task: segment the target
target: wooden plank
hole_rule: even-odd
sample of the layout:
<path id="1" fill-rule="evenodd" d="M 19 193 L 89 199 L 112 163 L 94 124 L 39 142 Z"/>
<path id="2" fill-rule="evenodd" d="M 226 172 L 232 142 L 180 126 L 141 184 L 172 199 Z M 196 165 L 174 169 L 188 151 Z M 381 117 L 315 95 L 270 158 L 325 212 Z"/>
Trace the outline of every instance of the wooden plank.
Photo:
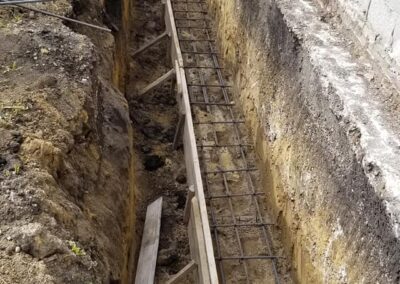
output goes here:
<path id="1" fill-rule="evenodd" d="M 177 60 L 174 61 L 175 63 L 176 81 L 177 85 L 177 101 L 178 99 L 180 104 L 181 102 L 180 98 L 182 94 L 182 85 L 181 74 L 179 64 Z"/>
<path id="2" fill-rule="evenodd" d="M 180 281 L 184 280 L 185 277 L 192 272 L 197 268 L 196 262 L 192 260 L 192 261 L 181 270 L 169 280 L 165 283 L 168 284 L 175 284 L 180 283 Z"/>
<path id="3" fill-rule="evenodd" d="M 138 55 L 147 49 L 154 45 L 158 43 L 163 39 L 168 36 L 168 32 L 166 31 L 160 35 L 147 43 L 143 46 L 133 53 L 133 57 L 137 56 Z"/>
<path id="4" fill-rule="evenodd" d="M 183 140 L 188 183 L 194 185 L 198 204 L 200 220 L 200 230 L 204 243 L 206 254 L 207 263 L 209 271 L 209 279 L 210 283 L 215 284 L 219 283 L 214 255 L 213 246 L 206 205 L 198 155 L 195 136 L 193 127 L 193 123 L 185 72 L 183 68 L 183 58 L 180 47 L 172 9 L 171 0 L 162 0 L 165 5 L 165 19 L 166 29 L 169 33 L 171 38 L 171 59 L 173 63 L 177 61 L 179 73 L 177 69 L 177 77 L 178 91 L 182 87 L 182 100 L 181 107 L 186 116 L 184 127 L 184 131 Z M 191 245 L 191 253 L 194 248 Z M 192 201 L 196 199 L 193 197 Z"/>
<path id="5" fill-rule="evenodd" d="M 173 149 L 177 150 L 176 149 L 182 144 L 182 138 L 186 115 L 184 113 L 180 113 L 179 118 L 179 119 L 173 142 Z"/>
<path id="6" fill-rule="evenodd" d="M 142 239 L 140 252 L 136 274 L 135 283 L 138 284 L 153 284 L 154 280 L 156 265 L 159 241 L 160 233 L 161 220 L 162 204 L 162 196 L 152 203 L 147 207 L 146 217 Z"/>
<path id="7" fill-rule="evenodd" d="M 175 69 L 173 68 L 165 74 L 163 75 L 153 82 L 140 91 L 139 90 L 139 95 L 143 95 L 159 86 L 160 85 L 167 80 L 172 78 L 175 74 Z"/>
<path id="8" fill-rule="evenodd" d="M 169 33 L 171 37 L 171 46 L 172 48 L 171 53 L 171 57 L 172 63 L 176 60 L 177 60 L 180 67 L 184 66 L 183 65 L 183 59 L 182 54 L 180 48 L 177 31 L 173 14 L 172 5 L 170 0 L 167 0 L 165 4 L 165 22 L 167 30 Z"/>
<path id="9" fill-rule="evenodd" d="M 189 238 L 191 250 L 192 258 L 197 264 L 197 275 L 198 283 L 205 284 L 211 283 L 209 269 L 209 264 L 207 258 L 206 245 L 204 239 L 202 224 L 200 215 L 200 211 L 197 198 L 193 197 L 191 201 L 191 214 L 189 224 Z"/>
<path id="10" fill-rule="evenodd" d="M 189 184 L 194 184 L 197 198 L 199 203 L 200 213 L 202 223 L 204 239 L 206 244 L 207 258 L 208 259 L 211 283 L 219 283 L 215 260 L 214 256 L 213 245 L 209 223 L 207 209 L 205 199 L 198 154 L 197 149 L 196 140 L 194 132 L 193 122 L 190 105 L 189 97 L 184 69 L 180 68 L 183 92 L 182 99 L 182 104 L 186 114 L 186 119 L 184 135 L 185 160 L 188 173 L 187 175 Z"/>
<path id="11" fill-rule="evenodd" d="M 193 185 L 190 185 L 188 189 L 187 197 L 185 205 L 184 214 L 183 220 L 186 225 L 188 223 L 190 219 L 191 209 L 191 201 L 194 196 L 195 196 L 195 192 L 194 187 Z"/>

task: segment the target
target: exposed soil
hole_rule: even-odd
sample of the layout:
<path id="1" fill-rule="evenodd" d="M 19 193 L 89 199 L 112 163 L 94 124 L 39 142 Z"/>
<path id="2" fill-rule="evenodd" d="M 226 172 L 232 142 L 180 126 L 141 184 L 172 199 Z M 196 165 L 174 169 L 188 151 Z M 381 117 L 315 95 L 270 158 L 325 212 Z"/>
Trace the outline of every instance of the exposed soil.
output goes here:
<path id="1" fill-rule="evenodd" d="M 131 172 L 132 144 L 127 104 L 122 94 L 111 85 L 112 55 L 114 40 L 111 34 L 90 30 L 92 40 L 66 27 L 60 20 L 47 17 L 16 8 L 5 8 L 0 9 L 0 202 L 0 283 L 105 283 L 128 280 L 128 253 L 131 242 L 134 220 L 131 208 L 134 204 L 133 177 Z M 57 1 L 57 4 L 39 4 L 35 6 L 52 12 L 74 16 L 74 12 L 68 1 Z M 91 16 L 85 15 L 93 22 L 101 25 L 100 9 L 93 9 Z M 96 7 L 91 1 L 87 6 Z"/>
<path id="2" fill-rule="evenodd" d="M 128 88 L 128 96 L 130 108 L 130 114 L 134 130 L 134 142 L 137 155 L 137 175 L 138 187 L 140 192 L 137 211 L 138 234 L 139 240 L 142 233 L 142 229 L 147 205 L 158 197 L 163 195 L 163 205 L 159 251 L 157 263 L 156 283 L 165 283 L 169 276 L 175 274 L 190 261 L 190 255 L 187 231 L 187 227 L 183 222 L 183 212 L 187 195 L 186 173 L 182 149 L 174 151 L 172 145 L 178 118 L 178 110 L 175 98 L 175 94 L 171 92 L 170 82 L 149 93 L 139 96 L 137 92 L 172 68 L 166 65 L 167 46 L 166 41 L 147 50 L 138 56 L 132 59 L 130 77 Z M 161 13 L 161 1 L 157 0 L 136 1 L 134 20 L 132 24 L 132 53 L 143 44 L 162 33 L 164 29 Z"/>

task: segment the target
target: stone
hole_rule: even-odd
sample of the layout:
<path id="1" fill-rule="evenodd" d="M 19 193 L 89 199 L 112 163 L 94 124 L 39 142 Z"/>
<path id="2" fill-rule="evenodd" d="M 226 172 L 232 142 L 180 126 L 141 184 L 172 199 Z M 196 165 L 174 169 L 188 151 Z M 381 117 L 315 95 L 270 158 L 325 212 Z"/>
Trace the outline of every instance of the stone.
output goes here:
<path id="1" fill-rule="evenodd" d="M 180 174 L 176 177 L 176 181 L 181 184 L 185 184 L 187 181 L 186 175 L 182 174 Z"/>
<path id="2" fill-rule="evenodd" d="M 7 160 L 4 158 L 0 156 L 0 168 L 4 167 L 7 163 Z"/>
<path id="3" fill-rule="evenodd" d="M 149 171 L 155 171 L 161 167 L 163 167 L 165 164 L 165 158 L 161 157 L 157 155 L 149 155 L 145 157 L 144 165 L 146 170 Z"/>

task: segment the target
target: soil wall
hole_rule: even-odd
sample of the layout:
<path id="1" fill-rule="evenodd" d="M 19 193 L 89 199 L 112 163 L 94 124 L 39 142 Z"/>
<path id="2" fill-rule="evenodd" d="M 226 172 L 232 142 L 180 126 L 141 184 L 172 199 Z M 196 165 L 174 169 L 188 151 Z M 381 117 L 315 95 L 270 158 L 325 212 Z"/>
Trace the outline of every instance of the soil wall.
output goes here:
<path id="1" fill-rule="evenodd" d="M 398 93 L 390 84 L 373 72 L 368 56 L 358 50 L 352 41 L 342 36 L 336 23 L 329 22 L 312 2 L 275 0 L 255 1 L 208 0 L 215 18 L 221 43 L 220 50 L 235 77 L 235 90 L 241 101 L 248 124 L 252 130 L 254 140 L 263 170 L 264 189 L 267 193 L 266 203 L 282 229 L 286 250 L 291 255 L 294 275 L 300 283 L 396 283 L 399 279 L 398 263 L 400 259 L 398 225 L 398 199 L 395 194 L 400 178 L 392 161 L 399 161 L 398 134 L 393 117 L 397 117 L 396 103 L 383 99 Z"/>
<path id="2" fill-rule="evenodd" d="M 120 29 L 121 34 L 116 33 L 117 43 L 111 34 L 75 25 L 68 28 L 60 20 L 14 8 L 8 8 L 0 10 L 0 63 L 1 67 L 0 120 L 0 199 L 2 219 L 0 223 L 0 280 L 7 283 L 130 283 L 135 251 L 130 249 L 134 243 L 136 198 L 134 172 L 133 135 L 127 102 L 123 94 L 111 82 L 122 88 L 127 69 L 125 55 L 129 14 L 126 1 L 121 3 L 124 13 Z M 69 0 L 55 3 L 38 4 L 34 7 L 60 14 L 65 14 L 95 24 L 113 26 L 104 14 L 104 5 L 99 1 L 74 1 L 71 7 Z"/>

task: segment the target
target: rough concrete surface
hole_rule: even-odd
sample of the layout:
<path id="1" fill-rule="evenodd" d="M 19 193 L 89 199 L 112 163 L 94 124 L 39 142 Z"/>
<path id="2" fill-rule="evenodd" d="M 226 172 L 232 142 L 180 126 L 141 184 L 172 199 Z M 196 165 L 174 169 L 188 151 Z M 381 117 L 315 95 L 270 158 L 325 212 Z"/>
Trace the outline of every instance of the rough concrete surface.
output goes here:
<path id="1" fill-rule="evenodd" d="M 287 250 L 291 253 L 295 275 L 302 283 L 397 283 L 399 279 L 400 248 L 399 243 L 400 200 L 399 195 L 400 173 L 400 156 L 399 103 L 398 92 L 388 80 L 376 71 L 373 60 L 355 41 L 348 37 L 342 25 L 319 8 L 317 3 L 302 0 L 294 1 L 283 0 L 247 1 L 209 0 L 216 19 L 221 42 L 221 49 L 228 65 L 235 74 L 236 93 L 240 98 L 264 168 L 264 184 L 268 195 L 267 202 L 282 228 Z"/>
<path id="2" fill-rule="evenodd" d="M 400 2 L 396 0 L 319 0 L 327 13 L 332 13 L 341 18 L 345 24 L 347 28 L 353 31 L 354 36 L 358 38 L 362 44 L 366 46 L 377 59 L 383 59 L 382 62 L 389 66 L 390 72 L 395 78 L 395 81 L 400 73 Z"/>

